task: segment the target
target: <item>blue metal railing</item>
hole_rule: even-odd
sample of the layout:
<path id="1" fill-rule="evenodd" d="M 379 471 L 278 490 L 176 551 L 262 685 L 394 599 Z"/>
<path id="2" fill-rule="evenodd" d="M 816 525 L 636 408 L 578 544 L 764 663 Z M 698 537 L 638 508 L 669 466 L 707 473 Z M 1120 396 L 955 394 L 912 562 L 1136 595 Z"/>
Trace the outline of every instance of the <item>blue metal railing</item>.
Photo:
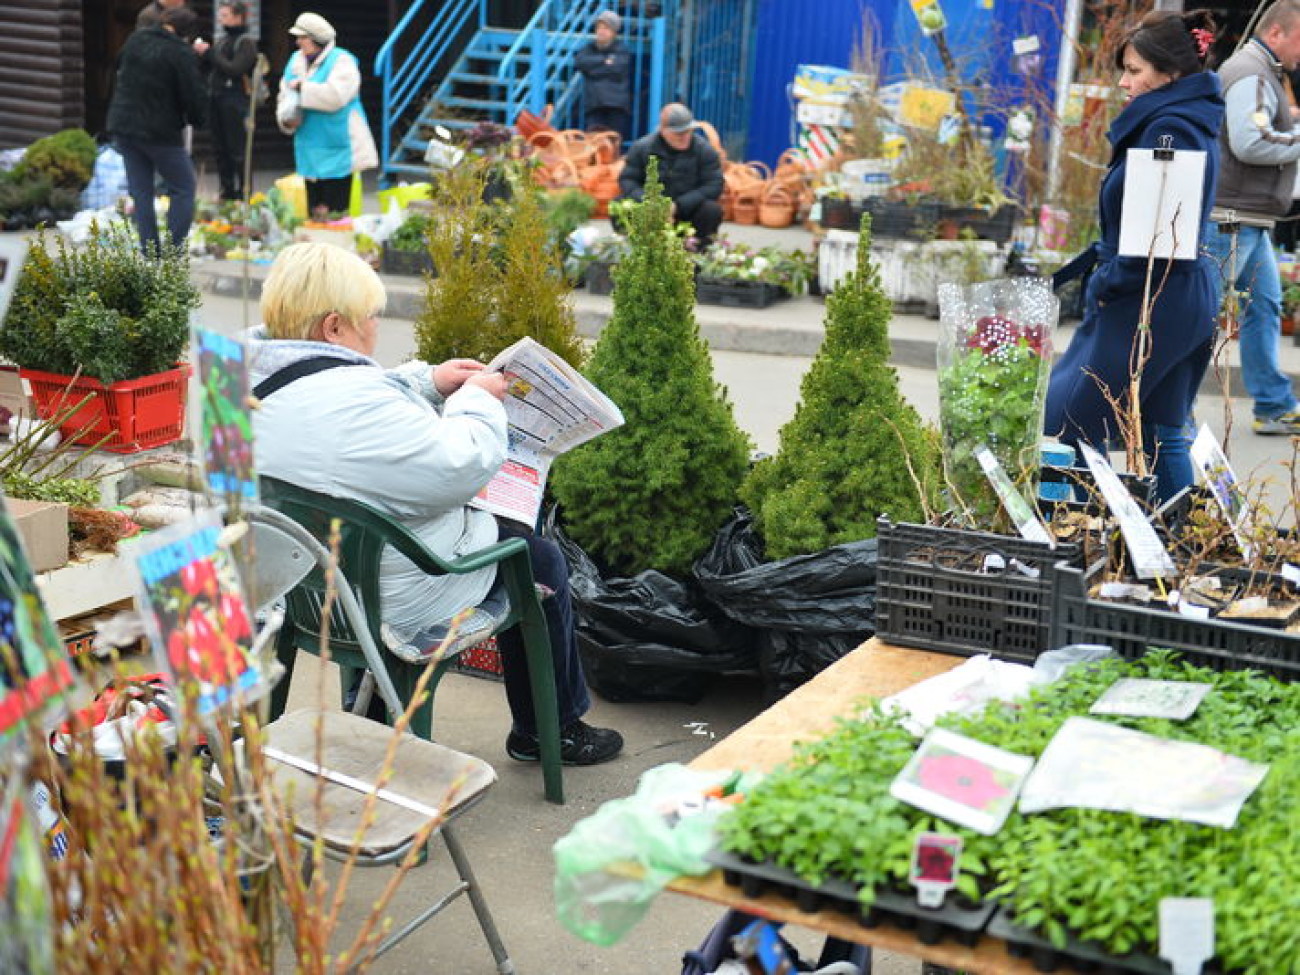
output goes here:
<path id="1" fill-rule="evenodd" d="M 375 72 L 381 81 L 382 99 L 381 137 L 382 141 L 382 164 L 386 165 L 392 156 L 392 132 L 418 96 L 427 91 L 433 72 L 450 57 L 460 53 L 456 43 L 471 24 L 480 30 L 487 26 L 487 0 L 444 0 L 432 14 L 421 34 L 417 25 L 425 22 L 424 8 L 436 6 L 426 0 L 416 0 L 380 49 L 375 62 Z"/>

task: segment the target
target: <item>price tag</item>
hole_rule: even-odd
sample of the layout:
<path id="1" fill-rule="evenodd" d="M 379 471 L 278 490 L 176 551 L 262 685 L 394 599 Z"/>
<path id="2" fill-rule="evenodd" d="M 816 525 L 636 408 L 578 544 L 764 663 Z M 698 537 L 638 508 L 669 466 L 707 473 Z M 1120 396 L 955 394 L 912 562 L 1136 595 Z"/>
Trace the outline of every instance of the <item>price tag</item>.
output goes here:
<path id="1" fill-rule="evenodd" d="M 1300 585 L 1300 567 L 1289 563 L 1284 563 L 1280 569 L 1282 576 L 1293 584 Z"/>
<path id="2" fill-rule="evenodd" d="M 1212 958 L 1215 950 L 1214 903 L 1210 898 L 1164 898 L 1159 904 L 1160 957 L 1169 962 L 1175 975 L 1199 975 L 1205 962 Z"/>
<path id="3" fill-rule="evenodd" d="M 1007 511 L 1020 534 L 1028 540 L 1045 543 L 1054 549 L 1055 540 L 1034 510 L 1019 492 L 991 450 L 986 446 L 979 448 L 974 455 L 1002 504 Z"/>
<path id="4" fill-rule="evenodd" d="M 963 842 L 959 835 L 928 832 L 919 834 L 914 848 L 910 873 L 910 881 L 917 889 L 918 902 L 922 907 L 941 908 L 947 892 L 955 886 L 959 870 L 959 860 Z"/>
<path id="5" fill-rule="evenodd" d="M 1178 571 L 1155 531 L 1106 459 L 1088 444 L 1080 444 L 1083 456 L 1105 500 L 1118 519 L 1122 535 L 1132 558 L 1135 572 L 1139 579 L 1146 579 L 1175 576 Z"/>

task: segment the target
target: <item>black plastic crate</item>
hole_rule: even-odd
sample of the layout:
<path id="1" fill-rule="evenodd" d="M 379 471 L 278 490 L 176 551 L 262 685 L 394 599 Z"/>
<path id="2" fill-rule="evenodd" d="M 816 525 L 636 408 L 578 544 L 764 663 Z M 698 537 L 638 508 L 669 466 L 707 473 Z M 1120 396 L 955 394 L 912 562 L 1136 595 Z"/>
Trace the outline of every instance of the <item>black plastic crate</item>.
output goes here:
<path id="1" fill-rule="evenodd" d="M 595 295 L 612 295 L 613 287 L 612 270 L 613 264 L 609 262 L 594 261 L 587 266 L 585 279 L 588 292 Z"/>
<path id="2" fill-rule="evenodd" d="M 872 215 L 871 235 L 873 239 L 899 239 L 930 240 L 935 238 L 941 211 L 940 204 L 928 202 L 910 203 L 876 197 L 865 200 L 864 209 Z"/>
<path id="3" fill-rule="evenodd" d="M 1300 634 L 1219 619 L 1194 619 L 1172 611 L 1089 598 L 1087 579 L 1081 569 L 1060 563 L 1051 570 L 1053 599 L 1051 643 L 1055 647 L 1077 642 L 1110 645 L 1123 659 L 1138 659 L 1153 647 L 1177 650 L 1189 663 L 1218 670 L 1256 669 L 1284 681 L 1300 680 Z"/>
<path id="4" fill-rule="evenodd" d="M 994 211 L 978 207 L 959 207 L 943 206 L 938 215 L 939 222 L 950 221 L 956 224 L 959 236 L 962 231 L 972 232 L 980 239 L 995 241 L 1000 244 L 1006 243 L 1011 237 L 1014 230 L 1018 208 L 1013 204 L 1006 204 Z"/>
<path id="5" fill-rule="evenodd" d="M 865 927 L 872 928 L 885 924 L 913 932 L 922 944 L 933 945 L 948 939 L 972 947 L 997 909 L 994 902 L 972 903 L 954 891 L 949 893 L 943 907 L 923 908 L 914 897 L 879 889 L 871 906 L 864 908 L 858 898 L 857 888 L 841 879 L 829 878 L 816 887 L 790 871 L 771 863 L 755 864 L 720 849 L 714 849 L 704 856 L 707 861 L 722 869 L 724 881 L 731 886 L 739 887 L 746 897 L 757 897 L 769 891 L 791 899 L 801 911 L 809 913 L 830 909 L 855 918 Z"/>
<path id="6" fill-rule="evenodd" d="M 696 299 L 698 303 L 733 307 L 756 308 L 765 308 L 780 300 L 788 297 L 788 293 L 781 287 L 767 283 L 720 280 L 701 277 L 696 281 Z"/>
<path id="7" fill-rule="evenodd" d="M 382 249 L 381 266 L 383 273 L 413 276 L 435 273 L 432 260 L 427 251 L 409 251 L 396 249 L 385 243 Z"/>
<path id="8" fill-rule="evenodd" d="M 888 643 L 967 656 L 988 652 L 1001 659 L 1030 663 L 1052 646 L 1052 565 L 1061 560 L 1076 562 L 1082 559 L 1082 549 L 1076 544 L 1048 545 L 1016 537 L 922 525 L 894 524 L 883 518 L 878 521 L 879 559 L 877 573 L 876 614 L 877 635 Z M 986 572 L 989 556 L 1001 557 L 1002 567 Z"/>
<path id="9" fill-rule="evenodd" d="M 1069 483 L 1072 497 L 1066 500 L 1048 500 L 1041 497 L 1037 498 L 1039 511 L 1048 516 L 1059 510 L 1082 513 L 1094 516 L 1103 516 L 1108 509 L 1090 469 L 1085 467 L 1055 468 L 1044 466 L 1040 472 L 1040 483 Z M 1141 476 L 1118 471 L 1118 478 L 1145 513 L 1156 509 L 1156 479 L 1153 475 Z"/>

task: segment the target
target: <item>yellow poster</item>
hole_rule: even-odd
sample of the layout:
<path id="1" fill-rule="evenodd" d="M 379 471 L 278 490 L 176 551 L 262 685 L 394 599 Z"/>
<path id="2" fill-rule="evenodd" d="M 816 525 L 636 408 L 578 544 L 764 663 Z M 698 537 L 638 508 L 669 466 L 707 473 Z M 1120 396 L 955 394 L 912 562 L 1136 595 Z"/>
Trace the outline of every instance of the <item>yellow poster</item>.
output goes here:
<path id="1" fill-rule="evenodd" d="M 924 34 L 929 35 L 944 30 L 947 25 L 946 18 L 937 0 L 910 0 L 911 7 Z"/>
<path id="2" fill-rule="evenodd" d="M 899 113 L 900 121 L 905 125 L 932 131 L 937 130 L 941 121 L 944 117 L 953 113 L 955 108 L 955 99 L 952 93 L 939 89 L 911 86 L 903 93 Z"/>

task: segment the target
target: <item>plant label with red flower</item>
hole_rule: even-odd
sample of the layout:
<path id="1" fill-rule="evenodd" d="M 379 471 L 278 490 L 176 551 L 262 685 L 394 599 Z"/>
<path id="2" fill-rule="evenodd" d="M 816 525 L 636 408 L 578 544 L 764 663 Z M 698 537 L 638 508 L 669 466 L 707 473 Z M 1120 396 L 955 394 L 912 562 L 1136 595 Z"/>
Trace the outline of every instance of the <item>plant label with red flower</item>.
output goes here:
<path id="1" fill-rule="evenodd" d="M 203 328 L 194 332 L 192 361 L 196 362 L 201 392 L 199 411 L 203 462 L 208 488 L 219 499 L 253 501 L 257 496 L 257 481 L 253 463 L 253 432 L 248 402 L 249 394 L 247 362 L 243 343 Z"/>
<path id="2" fill-rule="evenodd" d="M 946 893 L 956 885 L 963 842 L 959 835 L 924 832 L 918 835 L 913 852 L 909 880 L 918 890 L 918 902 L 922 907 L 942 908 Z"/>
<path id="3" fill-rule="evenodd" d="M 890 792 L 894 798 L 954 823 L 987 835 L 996 834 L 1014 807 L 1021 785 L 1033 766 L 1032 757 L 1012 753 L 944 729 L 932 729 L 891 785 Z"/>
<path id="4" fill-rule="evenodd" d="M 179 681 L 198 683 L 198 715 L 203 716 L 232 701 L 248 703 L 267 687 L 253 648 L 252 615 L 245 600 L 233 559 L 220 541 L 221 526 L 214 512 L 203 512 L 192 522 L 155 533 L 134 547 L 141 612 L 157 658 Z"/>

